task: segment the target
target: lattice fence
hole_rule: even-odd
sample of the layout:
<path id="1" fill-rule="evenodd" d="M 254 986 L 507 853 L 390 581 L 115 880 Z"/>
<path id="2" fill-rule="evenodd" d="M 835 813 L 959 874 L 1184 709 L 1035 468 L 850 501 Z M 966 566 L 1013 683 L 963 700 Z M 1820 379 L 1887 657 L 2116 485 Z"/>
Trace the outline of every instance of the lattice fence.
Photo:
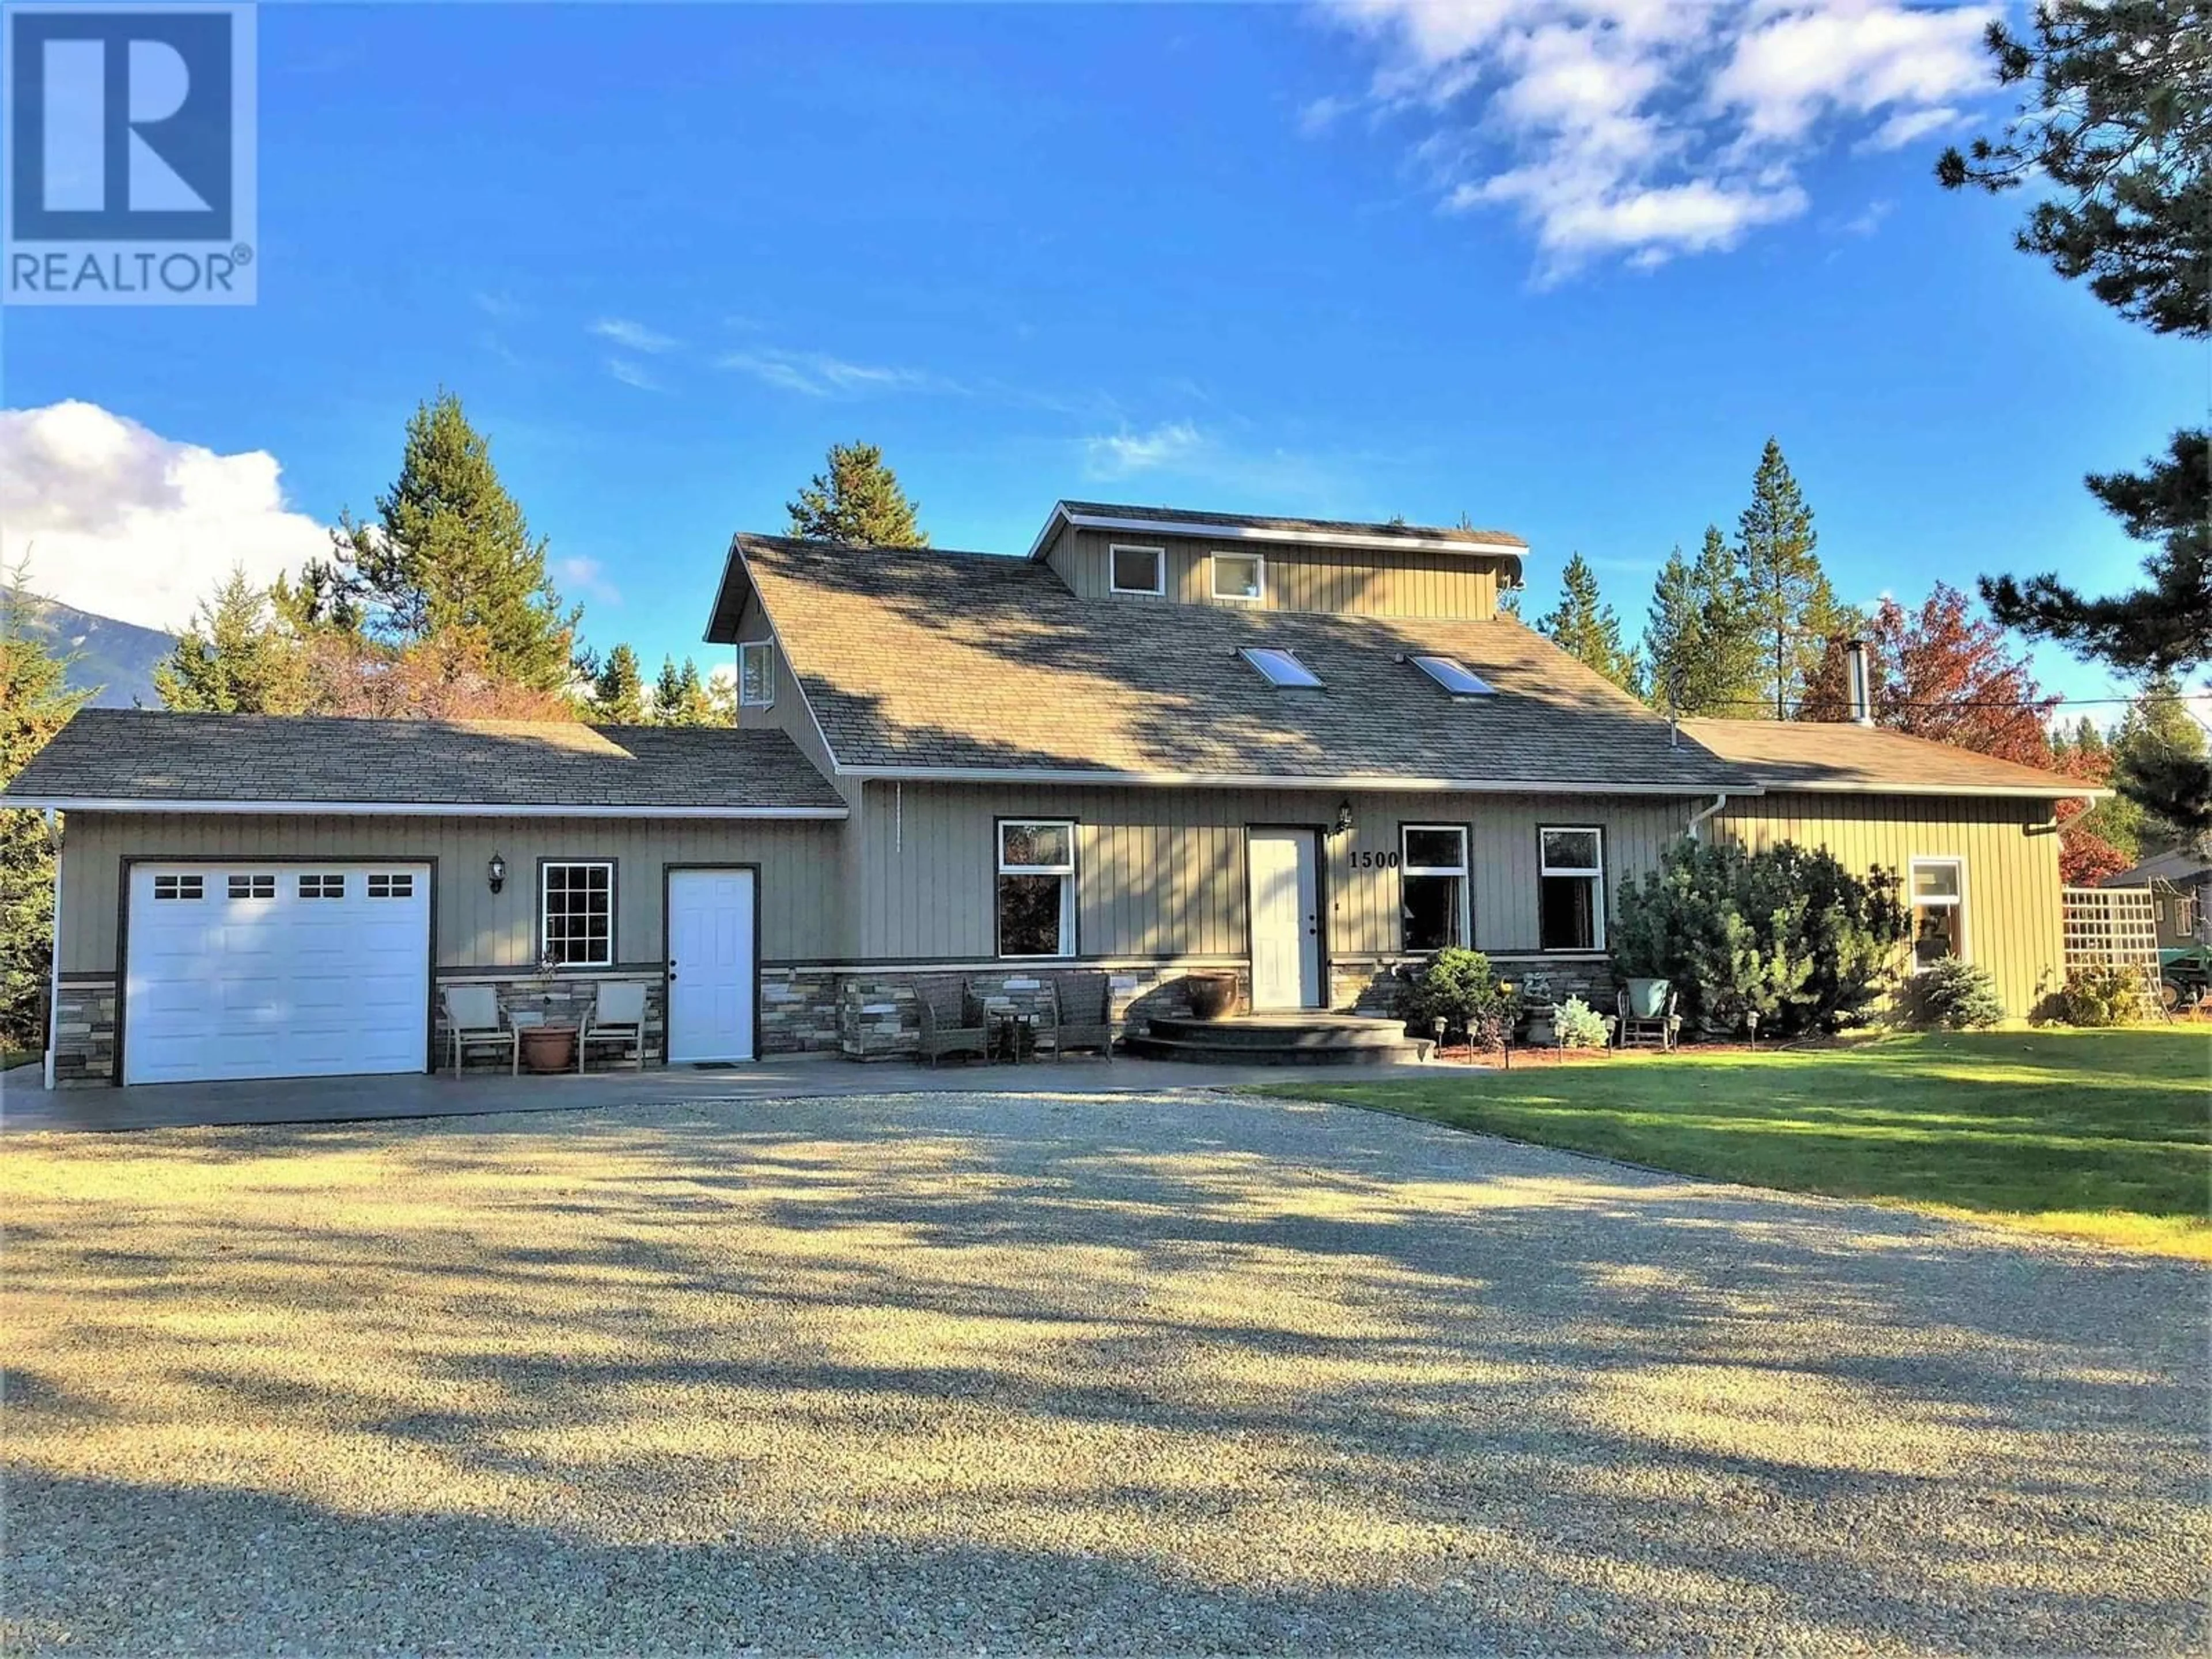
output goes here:
<path id="1" fill-rule="evenodd" d="M 2078 968 L 2118 967 L 2145 970 L 2154 984 L 2160 966 L 2156 914 L 2152 890 L 2148 887 L 2069 888 L 2063 889 L 2064 963 L 2069 972 Z"/>

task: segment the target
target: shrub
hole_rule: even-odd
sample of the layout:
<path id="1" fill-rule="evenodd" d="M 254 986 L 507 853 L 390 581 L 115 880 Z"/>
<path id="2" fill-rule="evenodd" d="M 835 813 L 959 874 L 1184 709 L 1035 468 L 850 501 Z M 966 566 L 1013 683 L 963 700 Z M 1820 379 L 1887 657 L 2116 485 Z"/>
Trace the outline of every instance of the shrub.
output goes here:
<path id="1" fill-rule="evenodd" d="M 2057 996 L 2063 1017 L 2069 1024 L 2082 1027 L 2106 1027 L 2133 1024 L 2142 1016 L 2143 988 L 2141 975 L 2117 966 L 2071 969 Z"/>
<path id="2" fill-rule="evenodd" d="M 1756 1012 L 1762 1031 L 1784 1036 L 1863 1023 L 1875 1002 L 1893 981 L 1909 921 L 1895 872 L 1877 868 L 1863 878 L 1853 874 L 1829 853 L 1784 842 L 1759 853 L 1684 839 L 1668 851 L 1659 869 L 1622 886 L 1611 939 L 1614 969 L 1623 977 L 1662 977 L 1676 985 L 1686 1018 L 1711 1029 L 1734 1030 Z"/>
<path id="3" fill-rule="evenodd" d="M 1568 1048 L 1598 1048 L 1606 1046 L 1610 1034 L 1605 1018 L 1590 1009 L 1577 995 L 1556 1006 L 1552 1018 L 1561 1047 Z"/>
<path id="4" fill-rule="evenodd" d="M 1444 1018 L 1447 1038 L 1456 1034 L 1475 1048 L 1498 1047 L 1510 1020 L 1511 1009 L 1484 953 L 1454 946 L 1439 951 L 1420 973 L 1400 988 L 1396 1011 L 1415 1036 L 1429 1036 L 1438 1017 Z"/>
<path id="5" fill-rule="evenodd" d="M 1946 958 L 1919 975 L 1913 984 L 1913 1012 L 1920 1024 L 1954 1030 L 1993 1026 L 2004 1018 L 2006 1009 L 1988 969 L 1957 958 Z"/>

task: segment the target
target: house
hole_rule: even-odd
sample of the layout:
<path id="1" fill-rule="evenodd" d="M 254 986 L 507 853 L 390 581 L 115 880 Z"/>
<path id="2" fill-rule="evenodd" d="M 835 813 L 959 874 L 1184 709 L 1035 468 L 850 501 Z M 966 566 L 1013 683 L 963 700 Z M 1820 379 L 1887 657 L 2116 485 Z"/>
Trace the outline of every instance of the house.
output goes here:
<path id="1" fill-rule="evenodd" d="M 1192 970 L 1233 971 L 1255 1008 L 1388 1008 L 1395 970 L 1455 942 L 1597 997 L 1609 996 L 1607 927 L 1616 894 L 1683 834 L 1817 843 L 1907 875 L 1923 963 L 1954 951 L 1990 967 L 2012 1012 L 2024 1015 L 2060 976 L 2060 888 L 2054 805 L 2077 781 L 1862 726 L 1664 720 L 1498 608 L 1519 580 L 1524 544 L 1506 533 L 1060 502 L 1024 556 L 865 549 L 741 534 L 730 545 L 705 635 L 736 652 L 741 701 L 736 732 L 288 720 L 86 710 L 0 796 L 60 815 L 53 1070 L 65 1082 L 422 1070 L 437 1051 L 437 987 L 489 982 L 512 1007 L 560 1014 L 608 978 L 645 982 L 654 1055 L 679 1064 L 811 1050 L 866 1058 L 912 1046 L 917 976 L 957 971 L 1019 1003 L 1057 966 L 1108 969 L 1126 1022 L 1178 1010 Z"/>
<path id="2" fill-rule="evenodd" d="M 2158 854 L 2130 869 L 2104 878 L 2098 885 L 2112 888 L 2149 888 L 2156 924 L 2158 945 L 2160 950 L 2187 949 L 2212 942 L 2212 859 L 2199 848 L 2180 848 Z"/>

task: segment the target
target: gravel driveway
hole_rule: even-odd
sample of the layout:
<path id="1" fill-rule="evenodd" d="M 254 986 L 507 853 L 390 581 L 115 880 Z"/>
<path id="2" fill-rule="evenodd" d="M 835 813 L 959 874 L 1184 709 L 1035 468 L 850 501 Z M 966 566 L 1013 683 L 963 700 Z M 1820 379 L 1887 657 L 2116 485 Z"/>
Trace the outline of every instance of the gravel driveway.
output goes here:
<path id="1" fill-rule="evenodd" d="M 1186 1094 L 1128 1099 L 954 1095 L 714 1103 L 403 1124 L 13 1139 L 0 1170 L 7 1233 L 4 1647 L 99 1653 L 767 1651 L 2181 1650 L 2207 1644 L 2207 1273 L 2185 1263 L 2017 1239 L 1900 1214 L 1660 1177 L 1349 1109 Z"/>

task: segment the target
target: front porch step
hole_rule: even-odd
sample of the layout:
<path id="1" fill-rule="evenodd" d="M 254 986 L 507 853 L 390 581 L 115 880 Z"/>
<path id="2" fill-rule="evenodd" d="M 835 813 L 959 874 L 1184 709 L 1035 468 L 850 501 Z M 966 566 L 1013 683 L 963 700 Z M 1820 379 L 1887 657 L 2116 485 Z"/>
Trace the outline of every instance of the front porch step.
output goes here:
<path id="1" fill-rule="evenodd" d="M 1409 1037 L 1401 1021 L 1322 1013 L 1260 1014 L 1212 1021 L 1176 1016 L 1154 1017 L 1146 1035 L 1128 1037 L 1124 1043 L 1127 1052 L 1151 1058 L 1232 1065 L 1279 1065 L 1411 1064 L 1426 1060 L 1434 1045 L 1427 1040 Z"/>

